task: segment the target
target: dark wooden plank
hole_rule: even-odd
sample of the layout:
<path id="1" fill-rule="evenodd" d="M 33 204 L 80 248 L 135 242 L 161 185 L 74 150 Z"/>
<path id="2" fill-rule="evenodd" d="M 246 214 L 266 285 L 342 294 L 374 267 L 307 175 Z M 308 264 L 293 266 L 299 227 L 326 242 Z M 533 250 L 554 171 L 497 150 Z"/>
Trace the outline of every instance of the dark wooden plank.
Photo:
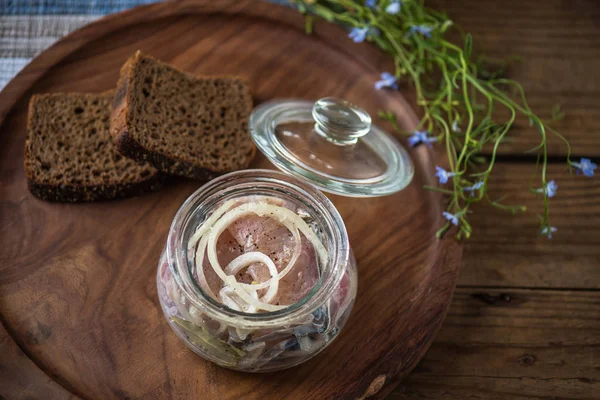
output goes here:
<path id="1" fill-rule="evenodd" d="M 393 108 L 405 129 L 415 128 L 416 117 L 400 93 L 373 90 L 373 83 L 382 67 L 370 46 L 355 46 L 342 28 L 323 23 L 316 27 L 316 36 L 305 36 L 303 18 L 296 11 L 254 0 L 184 1 L 169 4 L 161 3 L 103 19 L 63 39 L 28 66 L 0 96 L 0 116 L 6 116 L 0 129 L 0 316 L 15 341 L 41 370 L 82 398 L 179 398 L 258 399 L 353 398 L 387 394 L 415 365 L 432 342 L 448 308 L 460 265 L 462 246 L 450 238 L 439 242 L 434 235 L 442 220 L 440 195 L 422 190 L 423 185 L 433 183 L 433 157 L 426 147 L 414 148 L 415 176 L 412 185 L 396 195 L 373 199 L 333 198 L 345 221 L 358 263 L 360 278 L 357 300 L 346 329 L 323 354 L 301 366 L 274 374 L 242 374 L 220 368 L 197 357 L 171 332 L 158 305 L 155 277 L 156 267 L 173 215 L 186 197 L 199 187 L 199 182 L 180 182 L 151 195 L 114 202 L 70 205 L 45 203 L 34 198 L 27 191 L 22 161 L 27 105 L 31 93 L 50 91 L 98 92 L 114 87 L 121 64 L 138 49 L 194 74 L 237 74 L 248 78 L 257 101 L 287 97 L 314 99 L 334 95 L 364 105 L 371 113 L 381 108 Z M 258 156 L 254 166 L 267 166 L 265 159 Z"/>
<path id="2" fill-rule="evenodd" d="M 503 291 L 472 288 L 457 289 L 445 322 L 436 341 L 414 371 L 387 399 L 484 399 L 488 400 L 517 399 L 597 399 L 600 392 L 600 291 L 509 290 Z"/>
<path id="3" fill-rule="evenodd" d="M 535 164 L 511 164 L 501 163 L 496 166 L 496 173 L 488 185 L 492 199 L 504 194 L 508 195 L 506 202 L 513 204 L 523 204 L 527 206 L 527 212 L 513 216 L 483 203 L 473 208 L 474 213 L 470 216 L 474 231 L 472 239 L 466 241 L 464 262 L 459 281 L 459 285 L 536 287 L 555 288 L 600 288 L 600 226 L 597 219 L 600 214 L 600 181 L 597 177 L 591 178 L 570 174 L 563 164 L 550 164 L 548 170 L 548 179 L 554 179 L 559 186 L 557 195 L 550 200 L 551 223 L 559 229 L 551 240 L 539 236 L 539 224 L 536 215 L 542 212 L 541 197 L 529 192 L 528 187 Z"/>
<path id="4" fill-rule="evenodd" d="M 499 3 L 491 1 L 471 0 L 456 1 L 450 0 L 429 0 L 426 5 L 447 12 L 449 16 L 473 35 L 475 49 L 481 53 L 497 58 L 504 58 L 508 56 L 521 56 L 523 61 L 512 65 L 507 76 L 521 82 L 528 96 L 530 106 L 544 119 L 550 119 L 553 104 L 560 104 L 568 116 L 555 127 L 569 139 L 576 154 L 600 157 L 600 135 L 596 134 L 600 121 L 600 26 L 600 8 L 596 0 L 549 0 L 542 3 L 534 1 L 509 0 Z M 503 154 L 520 153 L 537 145 L 539 136 L 535 130 L 530 129 L 526 121 L 520 120 L 517 127 L 510 132 L 514 140 L 500 147 Z M 559 140 L 551 138 L 549 148 L 551 154 L 564 155 L 566 150 Z"/>

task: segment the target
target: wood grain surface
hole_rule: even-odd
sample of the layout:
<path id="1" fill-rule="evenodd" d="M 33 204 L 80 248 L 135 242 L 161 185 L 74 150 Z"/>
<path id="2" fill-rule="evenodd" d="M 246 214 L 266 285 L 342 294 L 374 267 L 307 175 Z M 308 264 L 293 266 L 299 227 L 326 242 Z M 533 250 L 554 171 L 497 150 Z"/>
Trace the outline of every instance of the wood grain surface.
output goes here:
<path id="1" fill-rule="evenodd" d="M 538 138 L 522 121 L 521 126 L 511 131 L 511 140 L 505 144 L 490 189 L 528 207 L 528 212 L 515 218 L 483 205 L 473 208 L 473 239 L 465 243 L 465 254 L 457 291 L 444 325 L 431 349 L 410 376 L 395 390 L 389 399 L 480 399 L 484 400 L 527 399 L 599 399 L 600 374 L 600 253 L 600 209 L 597 199 L 599 188 L 598 177 L 586 178 L 569 175 L 564 164 L 566 149 L 557 141 L 551 139 L 549 176 L 557 181 L 560 189 L 551 203 L 552 224 L 560 229 L 551 241 L 536 237 L 537 223 L 534 215 L 541 211 L 540 203 L 526 190 L 536 159 L 523 155 L 523 151 L 534 146 Z M 533 109 L 548 119 L 552 105 L 560 104 L 567 114 L 557 127 L 570 141 L 577 156 L 588 156 L 598 163 L 600 154 L 600 137 L 597 130 L 600 113 L 600 4 L 593 0 L 502 1 L 484 0 L 427 0 L 427 6 L 448 12 L 449 16 L 473 34 L 475 49 L 494 57 L 518 56 L 523 60 L 511 65 L 507 75 L 522 82 Z"/>
<path id="2" fill-rule="evenodd" d="M 600 293 L 589 291 L 569 291 L 517 289 L 487 290 L 472 288 L 458 288 L 452 306 L 437 339 L 424 359 L 389 399 L 483 399 L 488 400 L 511 399 L 597 399 L 600 392 L 600 373 L 598 353 L 600 342 Z"/>
<path id="3" fill-rule="evenodd" d="M 539 225 L 535 215 L 543 212 L 541 198 L 528 192 L 529 180 L 535 165 L 530 163 L 505 163 L 498 169 L 488 185 L 492 196 L 508 195 L 507 201 L 513 204 L 521 204 L 527 206 L 527 211 L 514 217 L 488 206 L 482 206 L 475 209 L 475 213 L 483 215 L 479 217 L 473 214 L 473 229 L 479 233 L 465 244 L 466 255 L 458 284 L 474 286 L 502 286 L 547 288 L 552 287 L 583 289 L 600 289 L 600 241 L 599 216 L 600 180 L 571 175 L 563 163 L 549 164 L 548 176 L 557 181 L 559 188 L 550 205 L 552 222 L 559 230 L 550 241 L 538 237 Z"/>
<path id="4" fill-rule="evenodd" d="M 7 398 L 60 398 L 75 396 L 86 399 L 161 398 L 244 399 L 313 399 L 383 397 L 410 371 L 426 351 L 443 320 L 455 286 L 463 248 L 453 240 L 435 240 L 434 233 L 442 223 L 439 195 L 421 190 L 424 184 L 433 184 L 433 156 L 424 145 L 411 152 L 417 170 L 412 184 L 399 194 L 375 199 L 354 199 L 331 196 L 346 223 L 359 267 L 359 290 L 353 314 L 342 334 L 322 355 L 298 367 L 272 374 L 243 374 L 222 369 L 197 357 L 170 331 L 158 304 L 155 282 L 156 265 L 173 215 L 185 199 L 200 183 L 178 180 L 161 192 L 142 197 L 95 204 L 52 204 L 37 200 L 27 192 L 22 159 L 27 103 L 32 93 L 67 91 L 98 92 L 114 87 L 121 65 L 137 48 L 195 74 L 241 74 L 250 80 L 257 102 L 279 97 L 317 98 L 334 95 L 358 103 L 374 114 L 381 107 L 395 111 L 405 129 L 411 129 L 417 120 L 400 93 L 373 90 L 373 83 L 389 61 L 369 45 L 354 46 L 342 28 L 318 23 L 314 36 L 305 36 L 303 18 L 292 10 L 255 1 L 203 1 L 154 4 L 102 20 L 70 35 L 39 56 L 0 94 L 0 116 L 5 117 L 0 129 L 0 202 L 2 214 L 0 233 L 0 317 L 13 345 L 2 331 L 0 382 L 18 379 L 28 385 L 0 385 L 0 394 Z M 268 166 L 267 160 L 259 156 L 253 166 Z M 49 381 L 50 389 L 41 389 Z"/>
<path id="5" fill-rule="evenodd" d="M 36 366 L 33 362 L 17 345 L 0 322 L 0 348 L 2 356 L 0 364 L 0 382 L 2 385 L 0 389 L 0 395 L 4 399 L 18 398 L 29 399 L 36 399 L 40 398 L 53 399 L 76 399 L 77 397 L 72 394 L 53 380 Z"/>
<path id="6" fill-rule="evenodd" d="M 543 120 L 550 120 L 553 105 L 560 105 L 567 117 L 554 126 L 569 139 L 574 153 L 578 155 L 600 156 L 600 136 L 597 131 L 600 124 L 600 46 L 600 6 L 596 0 L 545 0 L 541 2 L 533 0 L 504 0 L 500 5 L 492 0 L 427 0 L 427 6 L 443 10 L 473 36 L 474 50 L 496 61 L 515 59 L 508 67 L 508 76 L 520 82 L 528 95 L 528 104 Z M 519 119 L 511 134 L 511 140 L 502 146 L 501 153 L 507 155 L 519 155 L 538 144 L 540 138 L 531 132 L 527 119 Z M 566 155 L 566 149 L 560 140 L 551 136 L 549 140 L 549 153 L 556 155 Z"/>
<path id="7" fill-rule="evenodd" d="M 522 121 L 511 133 L 513 140 L 507 143 L 496 169 L 499 176 L 489 184 L 498 193 L 509 192 L 515 203 L 522 202 L 530 208 L 525 216 L 511 217 L 484 206 L 473 208 L 474 238 L 466 243 L 464 262 L 456 294 L 445 323 L 430 350 L 410 376 L 390 395 L 389 399 L 483 399 L 487 400 L 522 399 L 597 399 L 599 394 L 600 348 L 600 309 L 597 296 L 600 285 L 600 233 L 597 178 L 569 177 L 564 168 L 565 149 L 556 141 L 551 141 L 551 175 L 560 185 L 552 209 L 552 223 L 560 228 L 552 241 L 537 238 L 535 216 L 539 206 L 534 197 L 524 192 L 533 167 L 531 158 L 523 157 L 522 151 L 533 146 L 537 139 Z M 508 75 L 524 84 L 532 108 L 547 118 L 553 104 L 561 104 L 567 115 L 558 127 L 570 140 L 577 155 L 590 157 L 597 162 L 600 154 L 598 119 L 600 115 L 600 46 L 600 6 L 596 0 L 498 1 L 490 0 L 426 0 L 428 6 L 445 11 L 474 36 L 475 49 L 495 57 L 518 56 L 523 60 L 511 65 Z M 30 398 L 46 380 L 44 372 L 32 376 L 31 392 L 19 385 L 26 377 L 15 372 L 21 364 L 31 362 L 13 346 L 16 361 L 0 371 L 10 382 L 1 389 L 20 394 L 8 398 Z M 11 100 L 0 104 L 1 113 L 23 95 L 23 90 L 45 73 L 44 68 L 26 70 L 26 84 L 7 88 Z M 366 65 L 386 70 L 385 59 L 376 50 L 353 46 Z M 59 55 L 49 51 L 41 55 L 44 65 L 54 65 Z M 332 28 L 319 24 L 317 34 L 329 34 Z M 49 388 L 45 398 L 64 398 Z M 84 39 L 64 44 L 72 49 L 81 45 Z M 336 47 L 345 42 L 341 34 L 337 43 L 328 44 Z"/>

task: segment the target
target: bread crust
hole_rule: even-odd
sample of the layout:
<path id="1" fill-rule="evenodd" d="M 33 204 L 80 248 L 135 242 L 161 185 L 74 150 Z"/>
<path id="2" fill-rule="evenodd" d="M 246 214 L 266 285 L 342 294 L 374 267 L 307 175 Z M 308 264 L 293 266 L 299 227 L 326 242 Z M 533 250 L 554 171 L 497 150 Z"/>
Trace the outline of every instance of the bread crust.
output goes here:
<path id="1" fill-rule="evenodd" d="M 142 57 L 153 58 L 143 55 L 138 51 L 134 56 L 130 57 L 121 69 L 121 73 L 112 104 L 110 132 L 115 146 L 119 152 L 125 156 L 138 161 L 148 162 L 157 169 L 166 173 L 201 180 L 209 180 L 225 173 L 234 171 L 214 171 L 183 160 L 171 158 L 161 153 L 144 148 L 131 134 L 128 122 L 130 98 L 132 94 L 130 88 L 135 63 Z M 246 156 L 247 162 L 240 169 L 247 168 L 255 156 L 256 148 L 252 143 L 250 153 Z M 249 109 L 253 108 L 251 98 L 247 105 Z"/>
<path id="2" fill-rule="evenodd" d="M 24 167 L 29 191 L 35 196 L 43 200 L 58 202 L 86 202 L 119 198 L 139 195 L 155 191 L 162 187 L 167 175 L 154 169 L 154 173 L 146 178 L 140 178 L 134 181 L 126 182 L 120 182 L 108 181 L 102 184 L 95 184 L 83 185 L 56 183 L 43 183 L 35 179 L 34 166 L 31 161 L 34 156 L 31 152 L 33 130 L 32 129 L 36 102 L 41 101 L 48 97 L 65 96 L 71 96 L 67 93 L 54 93 L 50 94 L 37 94 L 32 96 L 29 104 L 27 136 L 24 148 Z M 98 94 L 77 94 L 77 96 L 96 97 L 113 97 L 115 91 L 110 91 Z"/>
<path id="3" fill-rule="evenodd" d="M 136 196 L 156 191 L 163 187 L 166 175 L 159 172 L 147 180 L 125 184 L 83 186 L 67 185 L 59 185 L 55 186 L 47 184 L 42 184 L 28 179 L 28 188 L 31 193 L 38 198 L 46 201 L 74 203 L 116 199 L 126 197 Z"/>

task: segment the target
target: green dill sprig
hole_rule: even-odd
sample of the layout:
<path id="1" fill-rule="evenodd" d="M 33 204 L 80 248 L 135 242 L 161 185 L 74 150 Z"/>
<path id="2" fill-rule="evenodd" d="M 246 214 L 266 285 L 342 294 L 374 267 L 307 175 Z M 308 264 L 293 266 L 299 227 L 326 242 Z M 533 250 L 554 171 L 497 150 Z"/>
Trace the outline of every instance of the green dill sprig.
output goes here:
<path id="1" fill-rule="evenodd" d="M 503 77 L 506 63 L 494 72 L 486 68 L 490 60 L 483 57 L 475 58 L 472 53 L 472 36 L 464 33 L 446 14 L 428 8 L 419 0 L 371 0 L 363 1 L 341 0 L 292 0 L 306 17 L 306 32 L 312 32 L 312 16 L 319 16 L 327 21 L 342 24 L 351 29 L 349 37 L 356 42 L 370 41 L 393 58 L 395 69 L 394 74 L 383 72 L 381 80 L 375 83 L 375 89 L 398 88 L 397 82 L 406 79 L 415 87 L 417 103 L 423 114 L 415 132 L 401 132 L 392 112 L 380 112 L 379 116 L 390 122 L 397 132 L 411 135 L 408 140 L 410 145 L 439 143 L 445 147 L 450 167 L 448 171 L 436 166 L 436 173 L 443 187 L 425 187 L 448 195 L 448 206 L 443 215 L 447 221 L 436 234 L 441 238 L 452 225 L 458 226 L 457 239 L 470 238 L 472 230 L 467 217 L 473 204 L 484 201 L 495 207 L 513 214 L 525 210 L 525 206 L 503 204 L 504 198 L 492 199 L 488 193 L 488 183 L 495 164 L 499 148 L 519 115 L 526 117 L 539 136 L 539 144 L 528 152 L 538 154 L 538 161 L 530 185 L 530 191 L 543 197 L 540 233 L 551 238 L 556 228 L 551 225 L 549 200 L 556 193 L 557 185 L 547 177 L 548 154 L 547 149 L 548 135 L 554 135 L 563 141 L 567 149 L 567 164 L 580 170 L 587 176 L 592 176 L 596 165 L 586 158 L 577 163 L 571 160 L 571 149 L 567 140 L 532 111 L 528 104 L 523 88 L 518 82 Z M 445 38 L 452 29 L 460 33 L 463 42 L 458 45 Z M 558 107 L 552 111 L 553 120 L 565 116 Z M 542 188 L 532 187 L 539 169 Z M 509 117 L 498 118 L 498 109 L 504 109 Z M 480 156 L 484 148 L 492 153 L 487 157 Z"/>

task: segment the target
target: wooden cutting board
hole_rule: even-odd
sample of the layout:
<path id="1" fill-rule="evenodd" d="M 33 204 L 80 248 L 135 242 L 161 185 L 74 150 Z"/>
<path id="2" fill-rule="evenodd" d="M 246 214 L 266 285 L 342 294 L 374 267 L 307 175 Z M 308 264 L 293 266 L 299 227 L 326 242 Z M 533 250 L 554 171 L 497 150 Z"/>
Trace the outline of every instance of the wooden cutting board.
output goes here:
<path id="1" fill-rule="evenodd" d="M 450 303 L 460 264 L 462 247 L 451 239 L 435 240 L 434 233 L 443 224 L 440 196 L 422 189 L 425 184 L 435 184 L 433 155 L 424 145 L 410 151 L 417 170 L 412 184 L 400 193 L 382 198 L 362 199 L 331 196 L 346 223 L 359 267 L 359 291 L 352 316 L 337 340 L 319 356 L 298 367 L 270 374 L 246 374 L 219 368 L 193 354 L 172 333 L 161 312 L 156 294 L 155 275 L 158 259 L 177 207 L 202 183 L 178 180 L 156 194 L 117 201 L 87 204 L 54 204 L 37 200 L 28 193 L 22 164 L 28 101 L 33 92 L 99 92 L 114 87 L 121 65 L 137 48 L 194 74 L 240 74 L 250 79 L 256 103 L 275 98 L 300 98 L 314 100 L 327 96 L 337 96 L 359 104 L 375 115 L 380 108 L 395 111 L 403 128 L 409 130 L 417 124 L 415 114 L 399 92 L 373 90 L 373 84 L 381 72 L 392 68 L 389 58 L 368 44 L 354 44 L 343 29 L 326 23 L 318 23 L 312 36 L 304 34 L 304 20 L 296 11 L 256 0 L 182 1 L 142 7 L 108 17 L 69 35 L 36 58 L 0 95 L 0 319 L 4 328 L 0 333 L 0 394 L 8 399 L 77 397 L 88 399 L 137 398 L 252 399 L 352 399 L 384 396 L 411 370 L 427 350 L 443 320 Z M 259 154 L 254 167 L 270 167 L 267 160 Z"/>

